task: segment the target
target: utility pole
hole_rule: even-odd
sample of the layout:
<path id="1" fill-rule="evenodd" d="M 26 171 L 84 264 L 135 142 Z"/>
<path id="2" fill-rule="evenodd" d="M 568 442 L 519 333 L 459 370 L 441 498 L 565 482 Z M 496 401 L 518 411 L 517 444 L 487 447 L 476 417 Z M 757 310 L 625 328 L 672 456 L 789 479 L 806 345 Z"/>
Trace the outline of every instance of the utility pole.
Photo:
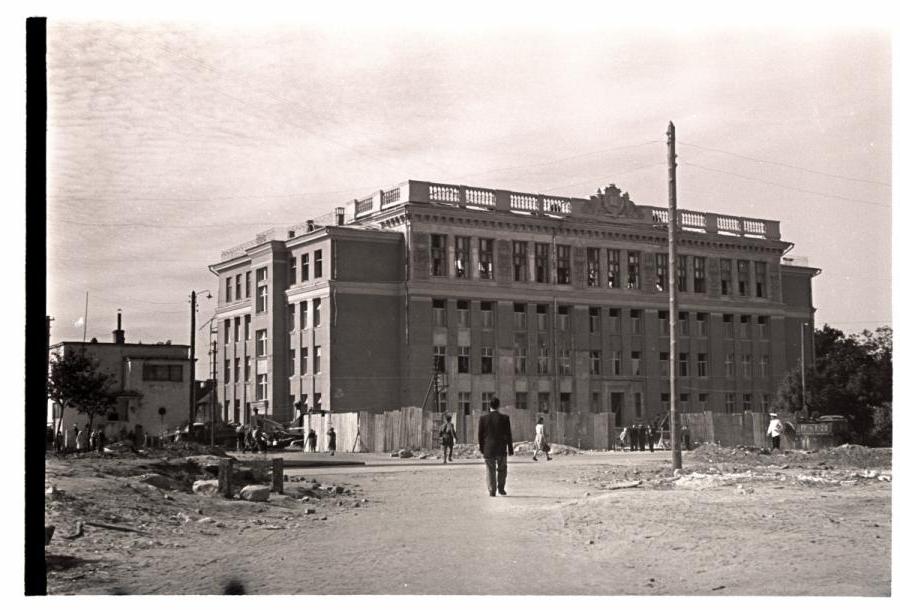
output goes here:
<path id="1" fill-rule="evenodd" d="M 674 124 L 670 121 L 667 132 L 668 140 L 668 167 L 669 189 L 668 230 L 668 257 L 669 323 L 670 344 L 669 363 L 670 387 L 670 435 L 672 450 L 672 464 L 673 470 L 682 469 L 682 462 L 680 424 L 680 419 L 677 407 L 678 396 L 677 391 L 677 374 L 678 342 L 677 338 L 678 324 L 677 279 L 677 222 L 675 130 Z"/>
<path id="2" fill-rule="evenodd" d="M 195 354 L 196 309 L 196 292 L 192 290 L 190 297 L 190 309 L 191 313 L 190 322 L 190 376 L 189 399 L 189 429 L 192 434 L 193 430 L 193 424 L 195 420 L 195 413 L 196 407 L 195 398 L 195 367 L 196 363 Z"/>
<path id="3" fill-rule="evenodd" d="M 51 331 L 51 324 L 54 319 L 52 316 L 47 315 L 46 318 L 47 343 L 45 369 L 49 372 L 50 360 Z M 58 406 L 55 402 L 51 408 L 52 414 L 54 441 L 57 430 L 57 410 Z"/>
<path id="4" fill-rule="evenodd" d="M 216 365 L 217 359 L 217 342 L 213 339 L 211 349 L 213 361 L 212 370 L 213 385 L 212 389 L 210 417 L 210 444 L 212 447 L 215 443 L 215 428 L 217 404 L 217 369 Z"/>
<path id="5" fill-rule="evenodd" d="M 805 413 L 806 407 L 806 391 L 805 368 L 805 328 L 807 324 L 806 322 L 801 322 L 800 329 L 801 330 L 800 337 L 800 342 L 801 364 L 800 370 L 801 374 L 801 412 Z"/>

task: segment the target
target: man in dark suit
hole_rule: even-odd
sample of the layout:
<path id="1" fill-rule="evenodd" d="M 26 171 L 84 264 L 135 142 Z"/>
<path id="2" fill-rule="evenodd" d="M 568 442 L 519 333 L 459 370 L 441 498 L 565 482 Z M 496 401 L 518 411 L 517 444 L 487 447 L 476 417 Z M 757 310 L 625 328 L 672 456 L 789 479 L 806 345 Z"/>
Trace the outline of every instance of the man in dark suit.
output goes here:
<path id="1" fill-rule="evenodd" d="M 487 470 L 487 480 L 489 495 L 494 497 L 498 491 L 501 495 L 506 495 L 505 486 L 507 475 L 507 454 L 512 457 L 513 451 L 511 428 L 509 416 L 499 413 L 499 402 L 498 398 L 492 398 L 490 406 L 490 412 L 480 417 L 478 429 L 478 438 L 479 448 L 484 458 Z"/>

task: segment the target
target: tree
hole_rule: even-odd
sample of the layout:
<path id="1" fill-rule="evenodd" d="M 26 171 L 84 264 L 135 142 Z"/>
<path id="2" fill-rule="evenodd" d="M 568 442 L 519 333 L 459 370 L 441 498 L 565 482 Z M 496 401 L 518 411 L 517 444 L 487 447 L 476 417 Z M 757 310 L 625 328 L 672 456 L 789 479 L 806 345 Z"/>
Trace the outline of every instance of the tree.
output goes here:
<path id="1" fill-rule="evenodd" d="M 60 415 L 68 408 L 73 408 L 89 417 L 89 427 L 93 426 L 94 416 L 108 414 L 116 399 L 111 390 L 113 383 L 112 376 L 100 371 L 96 362 L 79 352 L 71 351 L 62 355 L 55 353 L 51 361 L 48 379 L 48 398 L 60 406 Z M 62 423 L 62 417 L 59 418 L 56 432 L 59 433 Z"/>
<path id="2" fill-rule="evenodd" d="M 821 329 L 817 329 L 814 336 L 815 346 L 813 362 L 806 367 L 806 406 L 811 414 L 844 416 L 848 419 L 851 436 L 854 442 L 882 444 L 891 434 L 884 432 L 885 426 L 890 427 L 890 411 L 892 400 L 892 330 L 887 327 L 848 336 L 841 331 L 826 325 Z M 798 366 L 786 376 L 779 388 L 775 403 L 779 409 L 794 412 L 803 410 L 800 370 Z"/>

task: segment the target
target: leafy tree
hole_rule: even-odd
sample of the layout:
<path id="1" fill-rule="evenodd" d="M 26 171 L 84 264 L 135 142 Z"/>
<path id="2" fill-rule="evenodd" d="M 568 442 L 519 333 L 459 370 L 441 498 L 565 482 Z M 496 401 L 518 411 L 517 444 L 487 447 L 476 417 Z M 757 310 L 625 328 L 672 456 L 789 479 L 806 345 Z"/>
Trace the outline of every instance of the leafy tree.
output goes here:
<path id="1" fill-rule="evenodd" d="M 892 400 L 892 329 L 886 327 L 847 336 L 841 331 L 826 325 L 821 329 L 817 329 L 814 336 L 815 348 L 813 362 L 806 365 L 806 411 L 814 415 L 844 415 L 848 420 L 853 442 L 882 444 L 890 439 L 890 412 Z M 798 366 L 786 376 L 779 388 L 775 403 L 780 409 L 792 412 L 802 411 L 804 407 L 801 397 L 801 374 Z"/>
<path id="2" fill-rule="evenodd" d="M 93 426 L 94 416 L 109 414 L 115 399 L 111 390 L 113 383 L 112 376 L 99 370 L 96 361 L 75 350 L 62 355 L 56 353 L 51 361 L 48 379 L 48 398 L 61 406 L 61 416 L 66 408 L 74 408 L 79 412 L 87 415 L 89 419 L 89 427 Z M 61 429 L 62 417 L 59 418 L 56 433 Z"/>

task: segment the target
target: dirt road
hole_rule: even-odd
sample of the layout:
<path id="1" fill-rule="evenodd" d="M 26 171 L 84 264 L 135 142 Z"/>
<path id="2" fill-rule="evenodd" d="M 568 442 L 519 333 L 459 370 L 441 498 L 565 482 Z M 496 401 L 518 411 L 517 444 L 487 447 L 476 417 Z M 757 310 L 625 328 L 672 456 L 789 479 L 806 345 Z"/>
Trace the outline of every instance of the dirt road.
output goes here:
<path id="1" fill-rule="evenodd" d="M 286 472 L 356 489 L 352 502 L 317 507 L 315 515 L 302 515 L 299 509 L 243 508 L 240 517 L 209 505 L 204 511 L 223 523 L 218 527 L 184 526 L 180 532 L 181 546 L 144 544 L 135 552 L 117 556 L 100 551 L 94 573 L 68 581 L 66 569 L 51 574 L 51 593 L 104 593 L 112 591 L 151 594 L 220 593 L 230 578 L 241 582 L 247 593 L 286 594 L 372 594 L 653 595 L 843 595 L 884 596 L 890 594 L 890 483 L 873 480 L 851 485 L 797 483 L 797 471 L 779 469 L 741 482 L 699 476 L 688 485 L 652 485 L 649 481 L 665 472 L 665 454 L 615 454 L 561 457 L 536 463 L 525 457 L 511 458 L 508 497 L 487 497 L 481 461 L 466 460 L 445 466 L 433 461 L 405 461 L 383 466 L 296 470 Z M 611 481 L 646 479 L 640 487 L 608 490 Z M 76 554 L 80 540 L 64 542 L 66 552 Z M 263 526 L 249 519 L 268 510 Z M 282 521 L 284 529 L 264 529 Z"/>

